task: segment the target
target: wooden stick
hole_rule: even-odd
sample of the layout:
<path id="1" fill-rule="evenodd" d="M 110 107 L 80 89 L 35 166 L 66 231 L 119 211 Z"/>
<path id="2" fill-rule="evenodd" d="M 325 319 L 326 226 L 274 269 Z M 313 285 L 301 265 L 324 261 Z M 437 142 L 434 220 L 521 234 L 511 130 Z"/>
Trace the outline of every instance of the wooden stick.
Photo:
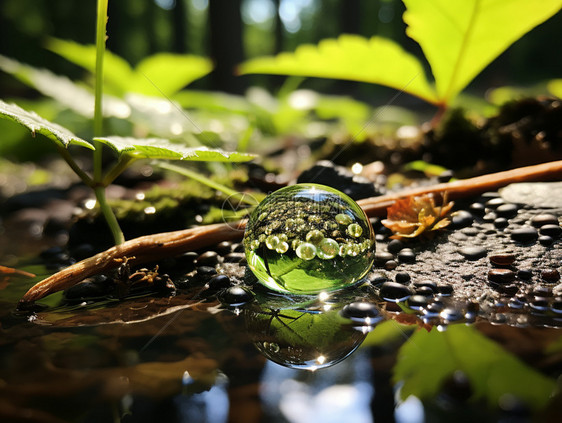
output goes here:
<path id="1" fill-rule="evenodd" d="M 203 226 L 185 230 L 149 235 L 133 239 L 68 267 L 34 285 L 20 300 L 19 307 L 24 308 L 35 301 L 55 292 L 69 288 L 87 277 L 114 269 L 119 266 L 122 259 L 126 257 L 130 258 L 129 263 L 134 265 L 178 255 L 184 252 L 214 245 L 222 241 L 242 239 L 245 227 L 245 221 L 232 224 L 218 224 Z M 359 204 L 369 217 L 384 215 L 386 209 L 399 199 L 407 197 L 447 192 L 450 199 L 465 197 L 496 189 L 517 182 L 562 180 L 562 160 L 480 176 L 463 180 L 406 190 L 396 193 L 360 200 Z"/>

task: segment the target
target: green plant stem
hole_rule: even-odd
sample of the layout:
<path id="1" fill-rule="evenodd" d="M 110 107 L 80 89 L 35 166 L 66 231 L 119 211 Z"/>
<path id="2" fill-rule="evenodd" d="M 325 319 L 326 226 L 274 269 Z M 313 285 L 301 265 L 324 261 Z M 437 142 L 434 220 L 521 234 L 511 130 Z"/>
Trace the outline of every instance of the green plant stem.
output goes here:
<path id="1" fill-rule="evenodd" d="M 129 166 L 136 160 L 136 158 L 126 154 L 124 154 L 119 157 L 119 159 L 114 165 L 105 175 L 102 180 L 101 184 L 105 187 L 109 185 Z"/>
<path id="2" fill-rule="evenodd" d="M 57 148 L 59 153 L 75 173 L 79 176 L 83 183 L 90 187 L 94 187 L 94 182 L 90 176 L 83 171 L 74 160 L 69 152 L 67 148 L 57 145 Z"/>
<path id="3" fill-rule="evenodd" d="M 249 196 L 218 183 L 198 173 L 186 168 L 167 163 L 160 163 L 156 163 L 160 168 L 172 171 L 195 180 L 208 186 L 224 193 L 229 196 L 237 197 L 242 202 L 255 207 L 258 203 L 252 196 Z"/>
<path id="4" fill-rule="evenodd" d="M 94 137 L 103 136 L 103 112 L 102 108 L 103 86 L 103 63 L 105 51 L 106 31 L 107 16 L 108 0 L 98 0 L 97 7 L 96 42 L 96 57 L 95 80 L 95 94 L 94 117 Z M 95 141 L 94 164 L 94 181 L 99 182 L 102 176 L 102 144 Z"/>
<path id="5" fill-rule="evenodd" d="M 116 245 L 123 244 L 125 240 L 122 232 L 119 226 L 117 219 L 110 206 L 108 205 L 105 194 L 105 187 L 99 186 L 94 189 L 97 200 L 101 211 L 110 229 L 116 244 Z"/>

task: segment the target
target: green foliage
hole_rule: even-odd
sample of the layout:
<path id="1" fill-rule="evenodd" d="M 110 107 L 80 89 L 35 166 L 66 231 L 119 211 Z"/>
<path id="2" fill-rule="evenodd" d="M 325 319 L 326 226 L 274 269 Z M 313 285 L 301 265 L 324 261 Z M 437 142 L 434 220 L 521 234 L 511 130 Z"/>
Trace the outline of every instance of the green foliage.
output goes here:
<path id="1" fill-rule="evenodd" d="M 11 120 L 25 127 L 30 130 L 33 136 L 38 133 L 43 135 L 59 146 L 65 148 L 71 145 L 78 145 L 94 150 L 93 145 L 87 141 L 77 136 L 67 129 L 59 125 L 42 118 L 34 112 L 27 111 L 14 104 L 8 104 L 0 99 L 0 117 Z"/>
<path id="2" fill-rule="evenodd" d="M 110 147 L 119 155 L 127 155 L 136 159 L 146 158 L 153 159 L 203 161 L 240 162 L 247 161 L 255 158 L 255 155 L 235 152 L 228 152 L 218 149 L 210 149 L 206 147 L 199 147 L 191 148 L 179 143 L 174 143 L 168 140 L 156 138 L 142 139 L 127 137 L 102 137 L 93 139 Z"/>
<path id="3" fill-rule="evenodd" d="M 130 92 L 155 96 L 170 96 L 192 82 L 208 74 L 212 69 L 212 63 L 210 59 L 192 55 L 183 55 L 168 53 L 159 53 L 144 59 L 134 69 L 122 58 L 106 50 L 104 58 L 104 72 L 105 78 L 104 89 L 108 92 L 120 96 Z M 95 72 L 96 47 L 92 45 L 83 45 L 70 41 L 55 39 L 51 39 L 47 45 L 50 50 L 93 73 Z"/>
<path id="4" fill-rule="evenodd" d="M 487 399 L 491 405 L 496 405 L 501 396 L 509 393 L 524 401 L 529 407 L 538 408 L 544 406 L 556 387 L 556 382 L 532 369 L 495 343 L 481 334 L 474 327 L 459 325 L 450 325 L 445 332 L 438 332 L 434 327 L 430 332 L 419 330 L 402 346 L 394 370 L 394 380 L 403 382 L 401 397 L 405 399 L 412 394 L 422 399 L 435 397 L 442 387 L 443 383 L 458 370 L 462 371 L 470 381 L 474 397 Z"/>
<path id="5" fill-rule="evenodd" d="M 435 88 L 428 82 L 423 71 L 423 66 L 417 59 L 391 40 L 375 37 L 368 40 L 358 36 L 342 35 L 336 40 L 323 40 L 317 46 L 302 45 L 293 53 L 282 53 L 275 57 L 256 58 L 243 63 L 239 69 L 242 74 L 255 73 L 294 75 L 353 80 L 380 84 L 402 90 L 437 105 L 446 106 L 492 61 L 523 35 L 558 12 L 562 6 L 561 0 L 547 0 L 539 2 L 529 2 L 525 0 L 466 0 L 460 3 L 443 0 L 404 0 L 407 9 L 403 19 L 408 25 L 407 34 L 420 44 L 435 77 Z"/>

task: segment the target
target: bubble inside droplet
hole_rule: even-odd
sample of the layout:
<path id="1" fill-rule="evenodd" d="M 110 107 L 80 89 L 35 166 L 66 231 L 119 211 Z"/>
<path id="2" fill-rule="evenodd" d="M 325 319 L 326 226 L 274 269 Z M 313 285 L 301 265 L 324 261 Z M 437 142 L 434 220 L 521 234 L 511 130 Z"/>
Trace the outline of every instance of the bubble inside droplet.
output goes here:
<path id="1" fill-rule="evenodd" d="M 244 242 L 248 265 L 260 282 L 274 291 L 307 294 L 339 289 L 355 284 L 362 279 L 372 266 L 375 248 L 374 235 L 368 219 L 363 211 L 354 201 L 344 194 L 332 188 L 315 184 L 298 184 L 283 188 L 269 195 L 253 212 L 246 227 Z"/>

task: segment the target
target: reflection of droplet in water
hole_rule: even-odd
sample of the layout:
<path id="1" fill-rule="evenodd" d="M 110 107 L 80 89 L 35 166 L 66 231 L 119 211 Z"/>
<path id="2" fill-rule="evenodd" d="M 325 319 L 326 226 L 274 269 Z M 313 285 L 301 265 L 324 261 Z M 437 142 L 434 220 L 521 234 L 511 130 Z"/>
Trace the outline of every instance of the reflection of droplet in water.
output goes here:
<path id="1" fill-rule="evenodd" d="M 375 243 L 373 230 L 364 212 L 354 201 L 344 194 L 332 188 L 315 184 L 297 184 L 279 190 L 268 196 L 253 212 L 246 227 L 244 245 L 249 267 L 261 283 L 275 291 L 308 294 L 339 289 L 352 285 L 360 281 L 371 268 L 374 258 Z"/>

